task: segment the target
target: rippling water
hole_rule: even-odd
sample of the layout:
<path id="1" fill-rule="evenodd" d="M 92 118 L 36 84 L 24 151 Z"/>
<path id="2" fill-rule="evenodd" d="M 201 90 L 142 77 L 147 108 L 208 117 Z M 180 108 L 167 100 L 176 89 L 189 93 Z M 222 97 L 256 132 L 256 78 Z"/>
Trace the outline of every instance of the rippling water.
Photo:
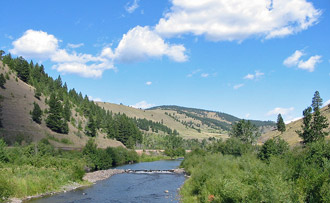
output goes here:
<path id="1" fill-rule="evenodd" d="M 48 202 L 52 203 L 61 202 L 73 202 L 71 203 L 80 202 L 108 202 L 121 203 L 134 202 L 138 203 L 145 202 L 165 202 L 179 202 L 178 193 L 178 189 L 183 183 L 185 179 L 184 175 L 180 174 L 161 174 L 157 173 L 149 174 L 124 174 L 115 175 L 108 179 L 98 182 L 91 187 L 76 190 L 44 198 L 34 200 L 29 202 Z M 175 160 L 173 161 L 160 161 L 140 163 L 117 167 L 118 169 L 147 170 L 165 170 L 178 168 L 182 160 Z M 169 193 L 164 193 L 166 189 Z"/>

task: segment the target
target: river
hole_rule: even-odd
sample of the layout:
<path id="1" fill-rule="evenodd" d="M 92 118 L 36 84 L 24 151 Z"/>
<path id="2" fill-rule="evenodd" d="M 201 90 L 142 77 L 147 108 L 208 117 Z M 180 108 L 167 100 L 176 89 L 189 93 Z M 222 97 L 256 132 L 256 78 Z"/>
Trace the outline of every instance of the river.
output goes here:
<path id="1" fill-rule="evenodd" d="M 130 202 L 133 203 L 150 202 L 154 203 L 179 202 L 178 190 L 185 181 L 184 175 L 180 174 L 171 174 L 147 173 L 149 174 L 141 173 L 124 173 L 115 175 L 105 180 L 97 182 L 96 184 L 90 187 L 82 188 L 68 192 L 29 201 L 29 202 L 40 203 L 57 203 L 61 202 L 80 203 L 101 202 L 126 203 Z M 180 164 L 182 160 L 161 160 L 163 161 L 145 162 L 115 167 L 118 169 L 145 170 L 168 170 L 177 168 Z"/>

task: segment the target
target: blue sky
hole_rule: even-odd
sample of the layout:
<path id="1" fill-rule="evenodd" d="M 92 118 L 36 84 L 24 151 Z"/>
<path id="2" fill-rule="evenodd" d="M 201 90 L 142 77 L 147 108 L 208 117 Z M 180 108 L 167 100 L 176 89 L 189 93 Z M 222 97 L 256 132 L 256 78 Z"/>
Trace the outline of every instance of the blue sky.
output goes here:
<path id="1" fill-rule="evenodd" d="M 88 1 L 43 1 L 39 0 L 25 1 L 2 1 L 0 9 L 0 49 L 18 56 L 44 64 L 47 72 L 54 77 L 61 75 L 63 81 L 67 82 L 70 87 L 89 95 L 91 99 L 145 108 L 156 105 L 177 105 L 225 112 L 242 118 L 268 120 L 276 120 L 278 113 L 282 113 L 285 120 L 289 121 L 301 116 L 303 109 L 310 105 L 314 92 L 318 90 L 325 103 L 330 101 L 330 1 L 326 0 L 311 1 L 301 0 L 229 0 L 156 0 Z"/>

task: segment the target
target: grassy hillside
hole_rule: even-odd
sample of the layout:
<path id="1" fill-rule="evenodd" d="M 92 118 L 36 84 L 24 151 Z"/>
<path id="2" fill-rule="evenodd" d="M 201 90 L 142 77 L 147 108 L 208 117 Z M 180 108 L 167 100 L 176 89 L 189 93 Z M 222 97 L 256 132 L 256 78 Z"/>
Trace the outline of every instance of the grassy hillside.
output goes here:
<path id="1" fill-rule="evenodd" d="M 0 73 L 7 74 L 8 72 L 9 80 L 8 79 L 5 84 L 5 88 L 0 88 L 0 94 L 3 98 L 1 103 L 2 107 L 2 118 L 3 128 L 0 128 L 0 137 L 2 137 L 10 144 L 25 142 L 38 141 L 44 138 L 48 138 L 51 143 L 56 147 L 66 148 L 71 149 L 80 148 L 84 146 L 89 138 L 81 131 L 80 131 L 69 122 L 69 134 L 59 134 L 52 131 L 47 127 L 44 121 L 46 116 L 43 116 L 42 121 L 40 125 L 33 121 L 30 114 L 33 108 L 33 102 L 37 102 L 43 111 L 49 106 L 45 104 L 45 97 L 41 96 L 40 100 L 36 99 L 34 95 L 35 88 L 22 81 L 16 77 L 16 74 L 0 61 Z M 110 146 L 124 146 L 120 142 L 104 138 L 107 136 L 103 133 L 99 132 L 99 136 L 96 137 L 97 146 L 104 148 Z M 81 120 L 83 127 L 86 123 L 86 119 L 80 116 L 72 109 L 72 116 L 76 121 Z"/>
<path id="2" fill-rule="evenodd" d="M 280 136 L 281 137 L 285 140 L 291 145 L 295 145 L 299 143 L 301 140 L 301 139 L 296 132 L 297 130 L 301 130 L 302 120 L 303 119 L 299 119 L 299 120 L 292 122 L 286 125 L 286 131 L 283 133 L 280 132 L 276 130 L 263 134 L 258 141 L 260 144 L 265 142 L 266 140 L 276 136 Z M 328 119 L 328 123 L 330 123 L 330 109 L 326 106 L 321 109 L 321 113 Z M 327 139 L 329 139 L 330 138 L 328 135 Z M 330 128 L 327 130 L 330 131 Z"/>
<path id="3" fill-rule="evenodd" d="M 114 113 L 125 113 L 129 117 L 144 118 L 156 122 L 160 122 L 167 126 L 173 130 L 177 130 L 181 136 L 188 139 L 195 138 L 201 139 L 210 137 L 227 138 L 228 136 L 228 132 L 232 123 L 240 120 L 240 119 L 231 115 L 223 113 L 213 111 L 209 111 L 200 109 L 188 108 L 176 106 L 164 106 L 154 107 L 150 109 L 145 110 L 129 107 L 124 105 L 120 105 L 103 102 L 98 102 L 97 104 L 102 107 Z M 275 123 L 267 121 L 251 121 L 265 131 L 267 131 L 273 127 Z"/>

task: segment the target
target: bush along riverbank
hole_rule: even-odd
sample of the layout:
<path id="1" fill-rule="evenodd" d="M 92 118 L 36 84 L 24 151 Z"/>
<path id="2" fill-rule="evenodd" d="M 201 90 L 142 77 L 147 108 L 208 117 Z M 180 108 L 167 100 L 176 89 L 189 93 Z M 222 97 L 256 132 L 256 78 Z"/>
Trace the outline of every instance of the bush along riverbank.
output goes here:
<path id="1" fill-rule="evenodd" d="M 181 165 L 191 177 L 186 181 L 181 190 L 182 201 L 187 203 L 196 202 L 330 202 L 330 143 L 322 140 L 290 149 L 285 141 L 278 138 L 272 139 L 259 148 L 231 138 L 225 142 L 219 141 L 214 143 L 205 150 L 197 149 L 187 155 Z"/>
<path id="2" fill-rule="evenodd" d="M 130 163 L 139 162 L 139 157 L 135 151 L 126 149 L 121 147 L 117 148 L 98 149 L 93 139 L 90 139 L 82 151 L 66 151 L 54 149 L 47 139 L 43 139 L 38 143 L 30 144 L 25 146 L 7 147 L 4 141 L 0 138 L 0 201 L 5 201 L 9 198 L 21 198 L 43 194 L 63 190 L 63 186 L 76 185 L 87 185 L 91 183 L 83 180 L 85 173 L 94 171 L 107 169 L 113 166 Z"/>

